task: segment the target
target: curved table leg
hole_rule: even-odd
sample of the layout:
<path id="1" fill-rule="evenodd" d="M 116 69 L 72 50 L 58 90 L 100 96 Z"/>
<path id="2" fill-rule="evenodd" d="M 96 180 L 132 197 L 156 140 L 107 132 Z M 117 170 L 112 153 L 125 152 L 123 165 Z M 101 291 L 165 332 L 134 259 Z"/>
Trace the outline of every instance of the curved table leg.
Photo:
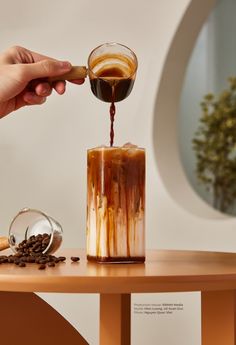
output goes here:
<path id="1" fill-rule="evenodd" d="M 235 325 L 236 296 L 236 292 L 232 290 L 224 291 L 209 291 L 201 293 L 202 307 L 202 345 L 208 345 L 212 344 L 217 345 L 235 345 L 236 338 L 235 335 Z"/>
<path id="2" fill-rule="evenodd" d="M 131 294 L 101 294 L 100 297 L 100 345 L 130 345 L 130 337 L 131 339 L 130 330 L 130 308 Z"/>
<path id="3" fill-rule="evenodd" d="M 72 345 L 89 345 L 86 341 L 75 328 L 54 309 L 42 299 L 33 293 L 15 292 L 0 292 L 0 320 L 1 330 L 0 343 L 3 344 L 13 345 L 17 344 L 32 345 L 53 345 L 63 345 L 67 344 Z"/>

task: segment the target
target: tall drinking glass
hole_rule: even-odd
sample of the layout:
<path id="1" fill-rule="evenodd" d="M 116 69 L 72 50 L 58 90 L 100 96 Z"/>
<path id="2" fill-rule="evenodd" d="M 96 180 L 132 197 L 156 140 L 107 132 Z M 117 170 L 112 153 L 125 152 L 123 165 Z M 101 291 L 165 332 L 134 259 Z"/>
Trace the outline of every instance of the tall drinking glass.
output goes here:
<path id="1" fill-rule="evenodd" d="M 88 150 L 87 155 L 87 259 L 100 262 L 145 262 L 145 149 L 134 146 L 127 145 L 120 147 L 99 147 Z"/>

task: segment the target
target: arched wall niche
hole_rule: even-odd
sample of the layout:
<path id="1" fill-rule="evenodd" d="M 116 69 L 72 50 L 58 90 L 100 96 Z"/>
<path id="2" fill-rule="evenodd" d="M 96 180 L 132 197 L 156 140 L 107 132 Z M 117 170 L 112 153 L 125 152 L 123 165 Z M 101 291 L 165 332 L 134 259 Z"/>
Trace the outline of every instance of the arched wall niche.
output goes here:
<path id="1" fill-rule="evenodd" d="M 157 168 L 166 189 L 170 196 L 177 204 L 193 214 L 199 217 L 210 219 L 225 219 L 230 217 L 215 210 L 202 200 L 196 193 L 190 185 L 184 172 L 180 157 L 178 141 L 178 112 L 181 92 L 185 73 L 189 59 L 199 33 L 215 4 L 217 0 L 192 0 L 185 13 L 171 43 L 164 66 L 155 102 L 153 125 L 153 142 Z"/>

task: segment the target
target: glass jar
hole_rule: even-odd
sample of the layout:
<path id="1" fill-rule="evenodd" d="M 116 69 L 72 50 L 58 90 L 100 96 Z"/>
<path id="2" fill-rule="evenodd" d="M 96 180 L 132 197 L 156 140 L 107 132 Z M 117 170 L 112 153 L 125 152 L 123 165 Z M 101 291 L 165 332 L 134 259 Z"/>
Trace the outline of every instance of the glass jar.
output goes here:
<path id="1" fill-rule="evenodd" d="M 61 225 L 54 219 L 41 211 L 34 209 L 24 208 L 15 216 L 10 225 L 9 232 L 9 244 L 13 252 L 17 253 L 17 248 L 22 241 L 27 240 L 32 236 L 42 235 L 45 234 L 49 235 L 50 239 L 47 245 L 42 252 L 44 254 L 51 254 L 55 252 L 60 246 L 62 242 L 62 235 L 63 231 Z"/>

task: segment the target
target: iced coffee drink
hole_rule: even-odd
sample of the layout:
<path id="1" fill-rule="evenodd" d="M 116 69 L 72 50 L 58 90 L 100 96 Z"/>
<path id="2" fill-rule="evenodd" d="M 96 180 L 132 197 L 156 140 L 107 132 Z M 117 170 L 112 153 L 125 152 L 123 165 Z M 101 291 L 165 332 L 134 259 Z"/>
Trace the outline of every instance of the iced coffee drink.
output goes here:
<path id="1" fill-rule="evenodd" d="M 87 177 L 87 259 L 101 262 L 145 262 L 145 150 L 133 145 L 127 144 L 121 147 L 99 147 L 88 150 L 87 163 L 88 168 Z"/>

